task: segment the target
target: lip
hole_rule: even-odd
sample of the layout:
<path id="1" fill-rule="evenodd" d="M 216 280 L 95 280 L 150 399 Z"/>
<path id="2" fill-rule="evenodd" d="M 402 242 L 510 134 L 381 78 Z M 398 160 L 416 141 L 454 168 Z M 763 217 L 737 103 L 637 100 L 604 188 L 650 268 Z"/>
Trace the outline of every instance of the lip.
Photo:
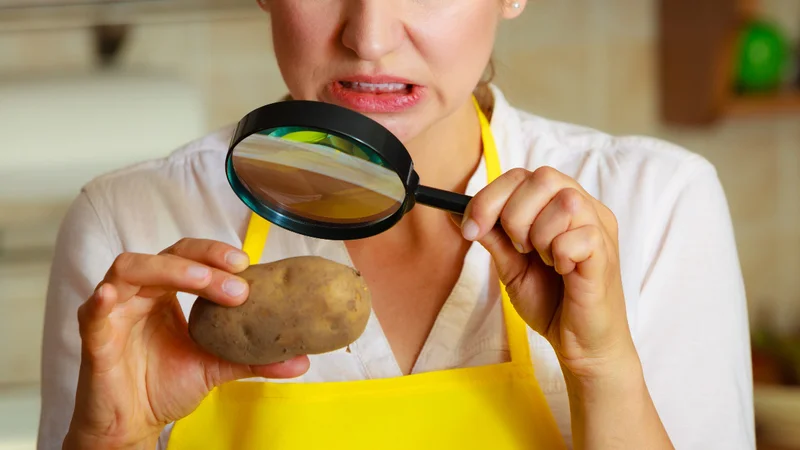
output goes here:
<path id="1" fill-rule="evenodd" d="M 425 88 L 408 79 L 387 75 L 365 75 L 360 74 L 338 78 L 329 83 L 326 89 L 328 95 L 335 104 L 363 113 L 399 113 L 410 109 L 420 103 L 424 96 Z M 349 89 L 341 84 L 344 83 L 352 83 L 387 84 L 391 83 L 411 85 L 411 89 L 394 93 L 382 93 L 360 92 Z"/>

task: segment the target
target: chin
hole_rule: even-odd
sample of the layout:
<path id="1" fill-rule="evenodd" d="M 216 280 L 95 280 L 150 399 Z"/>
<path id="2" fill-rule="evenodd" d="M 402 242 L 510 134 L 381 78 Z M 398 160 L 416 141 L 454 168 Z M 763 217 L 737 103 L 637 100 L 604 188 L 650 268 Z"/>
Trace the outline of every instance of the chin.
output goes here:
<path id="1" fill-rule="evenodd" d="M 421 124 L 425 123 L 425 119 L 419 114 L 410 114 L 400 117 L 396 117 L 367 114 L 366 115 L 380 124 L 387 129 L 405 145 L 414 140 L 420 133 L 422 128 Z"/>

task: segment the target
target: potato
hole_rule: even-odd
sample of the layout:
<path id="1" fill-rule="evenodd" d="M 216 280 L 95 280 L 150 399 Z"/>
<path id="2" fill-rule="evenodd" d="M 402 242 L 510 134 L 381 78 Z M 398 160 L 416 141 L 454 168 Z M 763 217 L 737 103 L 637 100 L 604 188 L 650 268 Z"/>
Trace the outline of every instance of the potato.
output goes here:
<path id="1" fill-rule="evenodd" d="M 242 305 L 235 307 L 224 307 L 203 298 L 198 298 L 191 311 L 189 319 L 189 333 L 193 340 L 205 350 L 227 361 L 251 365 L 269 364 L 287 360 L 300 355 L 322 354 L 346 347 L 357 339 L 365 330 L 371 309 L 371 295 L 360 273 L 349 267 L 315 256 L 290 258 L 266 264 L 253 265 L 237 275 L 247 280 L 250 285 L 249 297 Z"/>

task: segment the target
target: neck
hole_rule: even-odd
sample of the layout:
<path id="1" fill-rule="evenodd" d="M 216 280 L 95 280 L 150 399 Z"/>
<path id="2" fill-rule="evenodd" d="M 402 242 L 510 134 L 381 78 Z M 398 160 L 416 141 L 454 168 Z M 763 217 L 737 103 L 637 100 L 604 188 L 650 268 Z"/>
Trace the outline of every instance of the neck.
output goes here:
<path id="1" fill-rule="evenodd" d="M 467 183 L 479 164 L 482 153 L 481 133 L 479 119 L 471 98 L 449 116 L 434 125 L 406 145 L 413 160 L 415 169 L 423 185 L 463 193 Z"/>
<path id="2" fill-rule="evenodd" d="M 428 186 L 460 193 L 464 193 L 470 179 L 479 165 L 482 155 L 482 146 L 480 122 L 471 98 L 455 112 L 432 127 L 413 141 L 406 144 L 422 184 Z M 410 255 L 421 254 L 420 249 L 435 248 L 437 242 L 441 240 L 444 232 L 460 236 L 458 229 L 447 213 L 433 208 L 420 205 L 415 207 L 397 224 L 389 230 L 362 243 L 368 245 L 372 243 L 383 248 L 401 249 Z M 350 243 L 351 250 L 355 250 L 358 244 Z"/>

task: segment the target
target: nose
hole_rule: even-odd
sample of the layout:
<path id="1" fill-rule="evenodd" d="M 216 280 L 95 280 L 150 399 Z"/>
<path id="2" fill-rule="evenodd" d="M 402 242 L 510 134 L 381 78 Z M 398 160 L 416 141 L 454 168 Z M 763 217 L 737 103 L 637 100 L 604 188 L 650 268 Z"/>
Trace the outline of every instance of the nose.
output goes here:
<path id="1" fill-rule="evenodd" d="M 348 5 L 342 39 L 344 46 L 353 51 L 361 60 L 370 61 L 378 61 L 395 50 L 402 45 L 404 33 L 398 6 L 402 2 L 398 0 L 348 0 Z"/>

